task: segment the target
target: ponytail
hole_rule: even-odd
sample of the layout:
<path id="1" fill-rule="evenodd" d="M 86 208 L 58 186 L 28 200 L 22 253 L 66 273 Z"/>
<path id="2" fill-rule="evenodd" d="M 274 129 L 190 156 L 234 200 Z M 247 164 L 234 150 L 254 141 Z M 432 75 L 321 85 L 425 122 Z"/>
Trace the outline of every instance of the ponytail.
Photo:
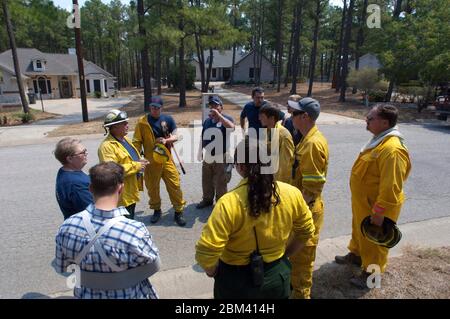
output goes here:
<path id="1" fill-rule="evenodd" d="M 250 209 L 249 214 L 254 217 L 258 217 L 262 213 L 269 213 L 272 207 L 277 205 L 280 203 L 280 199 L 277 185 L 275 180 L 273 174 L 261 174 L 261 168 L 269 165 L 260 163 L 259 148 L 250 148 L 248 136 L 245 137 L 245 158 L 244 163 L 239 162 L 246 167 L 248 182 L 248 200 Z M 251 152 L 256 152 L 257 156 L 256 163 L 250 163 L 249 159 Z M 239 145 L 235 153 L 235 163 L 237 163 L 237 154 L 239 147 Z"/>

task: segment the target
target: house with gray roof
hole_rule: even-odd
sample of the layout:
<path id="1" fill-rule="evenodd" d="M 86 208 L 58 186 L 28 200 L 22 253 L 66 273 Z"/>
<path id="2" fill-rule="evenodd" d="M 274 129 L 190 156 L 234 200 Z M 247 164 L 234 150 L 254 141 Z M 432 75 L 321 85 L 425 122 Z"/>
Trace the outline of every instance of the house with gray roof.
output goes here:
<path id="1" fill-rule="evenodd" d="M 368 68 L 372 68 L 377 70 L 381 68 L 383 66 L 382 65 L 376 55 L 375 55 L 371 53 L 367 53 L 359 58 L 359 69 Z M 355 68 L 356 60 L 349 62 L 349 66 L 348 64 L 349 69 L 353 69 Z"/>
<path id="2" fill-rule="evenodd" d="M 24 88 L 26 93 L 32 93 L 41 94 L 43 99 L 74 98 L 80 97 L 77 56 L 73 54 L 61 54 L 45 53 L 33 48 L 18 48 L 17 52 Z M 114 81 L 115 77 L 105 70 L 90 61 L 84 60 L 84 70 L 86 82 L 87 95 L 94 96 L 96 92 L 100 92 L 102 97 L 108 97 L 115 94 Z M 19 92 L 17 82 L 17 77 L 15 73 L 11 49 L 0 54 L 0 101 L 12 100 L 19 97 Z"/>
<path id="3" fill-rule="evenodd" d="M 234 77 L 234 81 L 244 81 L 246 82 L 254 80 L 259 71 L 259 67 L 255 68 L 254 61 L 255 54 L 253 50 L 246 53 L 238 49 L 235 56 Z M 231 73 L 233 50 L 213 50 L 211 76 L 211 81 L 229 81 L 231 77 Z M 268 82 L 273 80 L 275 69 L 274 65 L 264 56 L 262 56 L 261 81 L 264 82 Z M 195 55 L 192 62 L 196 69 L 196 80 L 199 81 L 201 79 L 200 66 L 198 59 Z M 206 69 L 209 65 L 210 54 L 208 49 L 204 51 L 205 63 Z"/>

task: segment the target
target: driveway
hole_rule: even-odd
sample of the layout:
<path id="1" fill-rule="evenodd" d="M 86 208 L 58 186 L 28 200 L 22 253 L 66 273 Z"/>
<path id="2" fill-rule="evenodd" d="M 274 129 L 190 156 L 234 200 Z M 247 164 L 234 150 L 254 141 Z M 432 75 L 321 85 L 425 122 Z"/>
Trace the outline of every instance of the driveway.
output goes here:
<path id="1" fill-rule="evenodd" d="M 0 146 L 16 145 L 21 144 L 31 144 L 32 142 L 41 140 L 46 137 L 47 133 L 62 125 L 82 122 L 81 99 L 56 99 L 52 100 L 43 100 L 44 111 L 60 115 L 51 119 L 39 121 L 28 125 L 5 127 L 0 127 Z M 110 98 L 96 99 L 87 99 L 88 117 L 91 120 L 95 118 L 103 116 L 110 110 L 120 108 L 132 101 L 133 96 L 127 97 Z M 42 110 L 41 100 L 39 100 L 29 106 L 34 109 Z"/>

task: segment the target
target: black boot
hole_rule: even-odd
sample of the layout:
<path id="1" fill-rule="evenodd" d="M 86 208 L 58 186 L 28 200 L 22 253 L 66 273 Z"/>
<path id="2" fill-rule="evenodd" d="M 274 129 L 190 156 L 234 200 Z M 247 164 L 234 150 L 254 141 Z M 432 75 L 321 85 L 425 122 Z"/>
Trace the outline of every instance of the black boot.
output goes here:
<path id="1" fill-rule="evenodd" d="M 154 210 L 154 213 L 150 220 L 153 224 L 159 221 L 161 217 L 162 213 L 161 214 L 161 210 Z"/>
<path id="2" fill-rule="evenodd" d="M 197 210 L 198 209 L 202 209 L 206 207 L 212 206 L 213 204 L 213 202 L 212 201 L 208 201 L 202 200 L 201 202 L 196 205 Z"/>
<path id="3" fill-rule="evenodd" d="M 177 224 L 182 227 L 186 225 L 186 222 L 183 217 L 183 213 L 181 212 L 175 212 L 175 214 L 174 219 Z"/>

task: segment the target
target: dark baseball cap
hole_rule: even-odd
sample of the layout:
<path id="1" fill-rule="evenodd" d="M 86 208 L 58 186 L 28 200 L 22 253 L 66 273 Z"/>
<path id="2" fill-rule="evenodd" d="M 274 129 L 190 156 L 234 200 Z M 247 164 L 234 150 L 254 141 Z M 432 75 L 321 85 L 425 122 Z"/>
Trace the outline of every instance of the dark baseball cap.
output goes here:
<path id="1" fill-rule="evenodd" d="M 148 105 L 155 107 L 159 107 L 159 108 L 163 106 L 163 101 L 161 97 L 159 96 L 153 96 L 151 99 L 150 104 Z"/>
<path id="2" fill-rule="evenodd" d="M 223 104 L 221 100 L 218 96 L 210 96 L 208 104 L 214 104 L 222 106 Z"/>

